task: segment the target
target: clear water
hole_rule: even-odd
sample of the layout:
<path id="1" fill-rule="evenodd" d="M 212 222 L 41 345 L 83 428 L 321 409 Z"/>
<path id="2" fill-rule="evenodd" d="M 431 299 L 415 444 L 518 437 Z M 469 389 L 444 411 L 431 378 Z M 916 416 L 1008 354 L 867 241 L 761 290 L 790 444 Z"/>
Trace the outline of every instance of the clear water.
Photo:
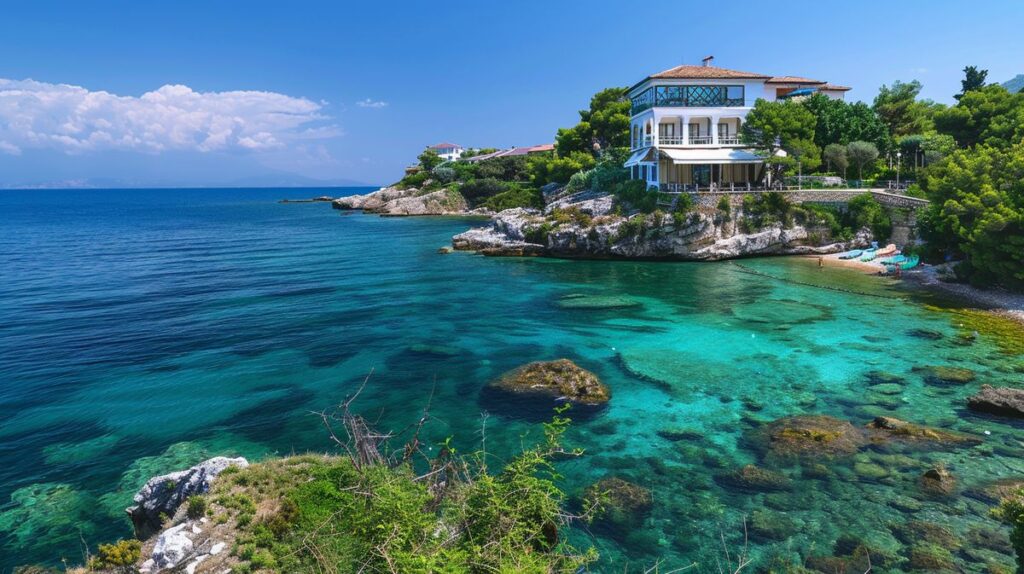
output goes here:
<path id="1" fill-rule="evenodd" d="M 903 558 L 907 551 L 892 529 L 910 518 L 939 523 L 967 540 L 984 529 L 1006 532 L 988 516 L 990 505 L 962 495 L 938 500 L 920 497 L 916 479 L 927 466 L 943 461 L 966 490 L 997 478 L 1024 477 L 1024 429 L 966 413 L 963 400 L 981 383 L 1020 384 L 1022 357 L 1003 354 L 985 332 L 971 345 L 955 345 L 956 319 L 877 279 L 837 270 L 822 271 L 800 259 L 765 259 L 709 264 L 502 259 L 436 252 L 471 223 L 458 219 L 389 219 L 332 211 L 327 204 L 277 204 L 281 196 L 321 194 L 319 190 L 0 191 L 0 573 L 24 562 L 80 561 L 82 541 L 93 544 L 131 534 L 123 509 L 144 479 L 219 454 L 262 456 L 332 448 L 315 415 L 338 402 L 374 371 L 359 407 L 379 417 L 381 427 L 400 428 L 415 420 L 434 387 L 432 441 L 453 434 L 465 450 L 478 447 L 483 424 L 488 452 L 507 458 L 537 426 L 521 413 L 479 402 L 486 382 L 524 362 L 567 357 L 598 373 L 614 392 L 608 409 L 573 426 L 567 442 L 586 448 L 586 457 L 560 463 L 565 488 L 573 495 L 602 476 L 624 477 L 652 489 L 656 505 L 641 527 L 623 536 L 578 529 L 573 539 L 598 546 L 604 559 L 599 571 L 699 562 L 699 571 L 717 571 L 723 536 L 732 554 L 743 545 L 743 520 L 756 510 L 771 512 L 768 522 L 789 527 L 784 541 L 754 535 L 748 546 L 757 564 L 831 554 L 837 537 L 850 533 Z M 982 435 L 982 445 L 950 450 L 869 451 L 831 463 L 833 477 L 813 480 L 788 467 L 796 488 L 786 493 L 744 493 L 724 488 L 712 479 L 720 472 L 759 460 L 748 439 L 757 423 L 801 412 L 831 414 L 863 425 L 878 413 Z M 963 387 L 935 387 L 910 369 L 920 365 L 957 365 L 975 370 L 979 379 Z M 973 571 L 1013 561 L 1007 547 L 956 552 L 959 567 Z M 633 306 L 611 309 L 570 309 L 559 305 L 560 297 L 578 294 L 626 298 Z M 868 390 L 866 373 L 875 369 L 906 377 L 902 392 L 890 397 Z M 681 427 L 702 437 L 670 442 L 657 432 Z M 912 336 L 912 328 L 939 331 L 941 340 Z"/>

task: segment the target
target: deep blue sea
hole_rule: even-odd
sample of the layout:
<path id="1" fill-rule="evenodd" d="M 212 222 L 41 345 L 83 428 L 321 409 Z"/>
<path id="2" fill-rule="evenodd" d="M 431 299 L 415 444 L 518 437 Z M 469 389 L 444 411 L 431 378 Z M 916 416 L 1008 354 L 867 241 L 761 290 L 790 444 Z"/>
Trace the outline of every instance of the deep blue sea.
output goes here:
<path id="1" fill-rule="evenodd" d="M 595 372 L 613 389 L 610 407 L 595 416 L 575 421 L 566 442 L 587 449 L 584 457 L 558 463 L 571 496 L 605 475 L 627 478 L 652 490 L 656 506 L 640 527 L 626 533 L 579 528 L 570 534 L 578 544 L 595 544 L 604 558 L 596 571 L 639 571 L 662 559 L 662 570 L 698 562 L 697 571 L 716 572 L 724 541 L 733 555 L 744 543 L 744 520 L 761 525 L 747 542 L 756 565 L 795 563 L 843 552 L 837 541 L 858 539 L 887 552 L 892 570 L 907 569 L 910 544 L 903 529 L 911 519 L 937 524 L 964 540 L 996 540 L 951 549 L 959 569 L 982 572 L 991 564 L 1013 564 L 1005 529 L 988 515 L 992 504 L 965 494 L 996 479 L 1024 476 L 1024 430 L 1001 420 L 976 417 L 964 411 L 964 399 L 982 383 L 1021 385 L 1023 358 L 999 347 L 987 331 L 965 341 L 961 316 L 882 280 L 789 257 L 702 264 L 499 258 L 437 251 L 475 221 L 456 218 L 386 218 L 332 210 L 328 204 L 279 204 L 278 199 L 364 192 L 369 190 L 184 189 L 167 190 L 0 191 L 0 573 L 24 563 L 81 562 L 84 546 L 131 535 L 124 509 L 145 479 L 217 455 L 263 456 L 332 449 L 315 411 L 331 408 L 373 373 L 357 406 L 382 428 L 399 429 L 416 420 L 434 388 L 429 441 L 452 435 L 465 451 L 479 447 L 483 428 L 488 452 L 503 460 L 539 433 L 536 417 L 481 400 L 481 389 L 500 374 L 526 362 L 566 357 Z M 795 481 L 788 492 L 744 492 L 722 486 L 716 475 L 762 459 L 749 440 L 756 427 L 781 416 L 826 413 L 863 425 L 878 413 L 979 435 L 979 446 L 952 449 L 870 450 L 829 463 L 828 477 L 806 475 L 795 467 L 774 467 Z M 921 495 L 917 480 L 924 470 L 941 462 L 958 477 L 958 494 L 938 499 Z M 932 386 L 915 366 L 950 365 L 971 369 L 978 377 L 966 386 Z M 872 370 L 895 376 L 889 387 L 872 386 Z"/>

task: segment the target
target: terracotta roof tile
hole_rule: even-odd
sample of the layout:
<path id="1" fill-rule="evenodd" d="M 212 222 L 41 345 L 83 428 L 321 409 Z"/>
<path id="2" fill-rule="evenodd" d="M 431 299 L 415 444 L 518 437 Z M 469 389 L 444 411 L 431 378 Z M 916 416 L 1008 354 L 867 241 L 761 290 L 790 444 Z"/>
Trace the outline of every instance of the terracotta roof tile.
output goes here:
<path id="1" fill-rule="evenodd" d="M 667 79 L 665 78 L 680 79 L 766 79 L 770 77 L 765 75 L 722 68 L 714 66 L 690 65 L 681 65 L 650 76 L 648 78 Z"/>
<path id="2" fill-rule="evenodd" d="M 832 84 L 826 84 L 819 87 L 820 90 L 841 91 L 848 91 L 852 89 L 850 87 Z"/>
<path id="3" fill-rule="evenodd" d="M 439 143 L 427 147 L 430 149 L 453 148 L 460 148 L 459 144 L 449 143 Z"/>

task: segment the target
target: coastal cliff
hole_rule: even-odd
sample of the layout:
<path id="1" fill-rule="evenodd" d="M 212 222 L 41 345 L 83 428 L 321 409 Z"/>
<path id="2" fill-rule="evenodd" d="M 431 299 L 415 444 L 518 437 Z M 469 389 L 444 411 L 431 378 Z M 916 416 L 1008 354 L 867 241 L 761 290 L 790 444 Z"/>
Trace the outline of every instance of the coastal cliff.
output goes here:
<path id="1" fill-rule="evenodd" d="M 444 188 L 432 191 L 415 187 L 402 188 L 395 186 L 389 186 L 368 194 L 347 196 L 336 199 L 332 202 L 332 208 L 342 210 L 361 210 L 367 213 L 375 213 L 384 216 L 470 215 L 490 215 L 494 212 L 485 209 L 471 210 L 467 201 L 456 189 Z"/>
<path id="2" fill-rule="evenodd" d="M 695 208 L 686 212 L 637 214 L 630 216 L 615 214 L 612 197 L 600 194 L 588 194 L 578 201 L 553 202 L 544 210 L 521 208 L 507 210 L 495 215 L 487 226 L 475 228 L 453 237 L 452 244 L 455 249 L 474 251 L 487 255 L 521 256 L 525 255 L 582 258 L 674 259 L 682 260 L 709 261 L 760 255 L 807 254 L 826 254 L 868 245 L 872 238 L 871 232 L 864 228 L 845 241 L 834 238 L 828 228 L 809 219 L 794 221 L 789 225 L 782 221 L 758 224 L 752 216 L 744 211 L 741 203 L 726 209 Z"/>

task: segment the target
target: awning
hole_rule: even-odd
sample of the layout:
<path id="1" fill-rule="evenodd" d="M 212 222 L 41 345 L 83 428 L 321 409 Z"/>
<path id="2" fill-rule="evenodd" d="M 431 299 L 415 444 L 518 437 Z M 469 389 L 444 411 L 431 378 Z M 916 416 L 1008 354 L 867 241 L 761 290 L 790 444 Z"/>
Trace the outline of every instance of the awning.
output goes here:
<path id="1" fill-rule="evenodd" d="M 659 150 L 663 156 L 672 160 L 674 164 L 687 165 L 714 164 L 758 164 L 763 163 L 763 158 L 747 150 L 736 148 L 698 149 L 680 149 L 664 148 Z"/>
<path id="2" fill-rule="evenodd" d="M 653 148 L 648 148 L 634 152 L 629 159 L 625 162 L 624 167 L 631 167 L 641 162 L 648 162 L 655 161 L 655 158 L 653 154 Z"/>

